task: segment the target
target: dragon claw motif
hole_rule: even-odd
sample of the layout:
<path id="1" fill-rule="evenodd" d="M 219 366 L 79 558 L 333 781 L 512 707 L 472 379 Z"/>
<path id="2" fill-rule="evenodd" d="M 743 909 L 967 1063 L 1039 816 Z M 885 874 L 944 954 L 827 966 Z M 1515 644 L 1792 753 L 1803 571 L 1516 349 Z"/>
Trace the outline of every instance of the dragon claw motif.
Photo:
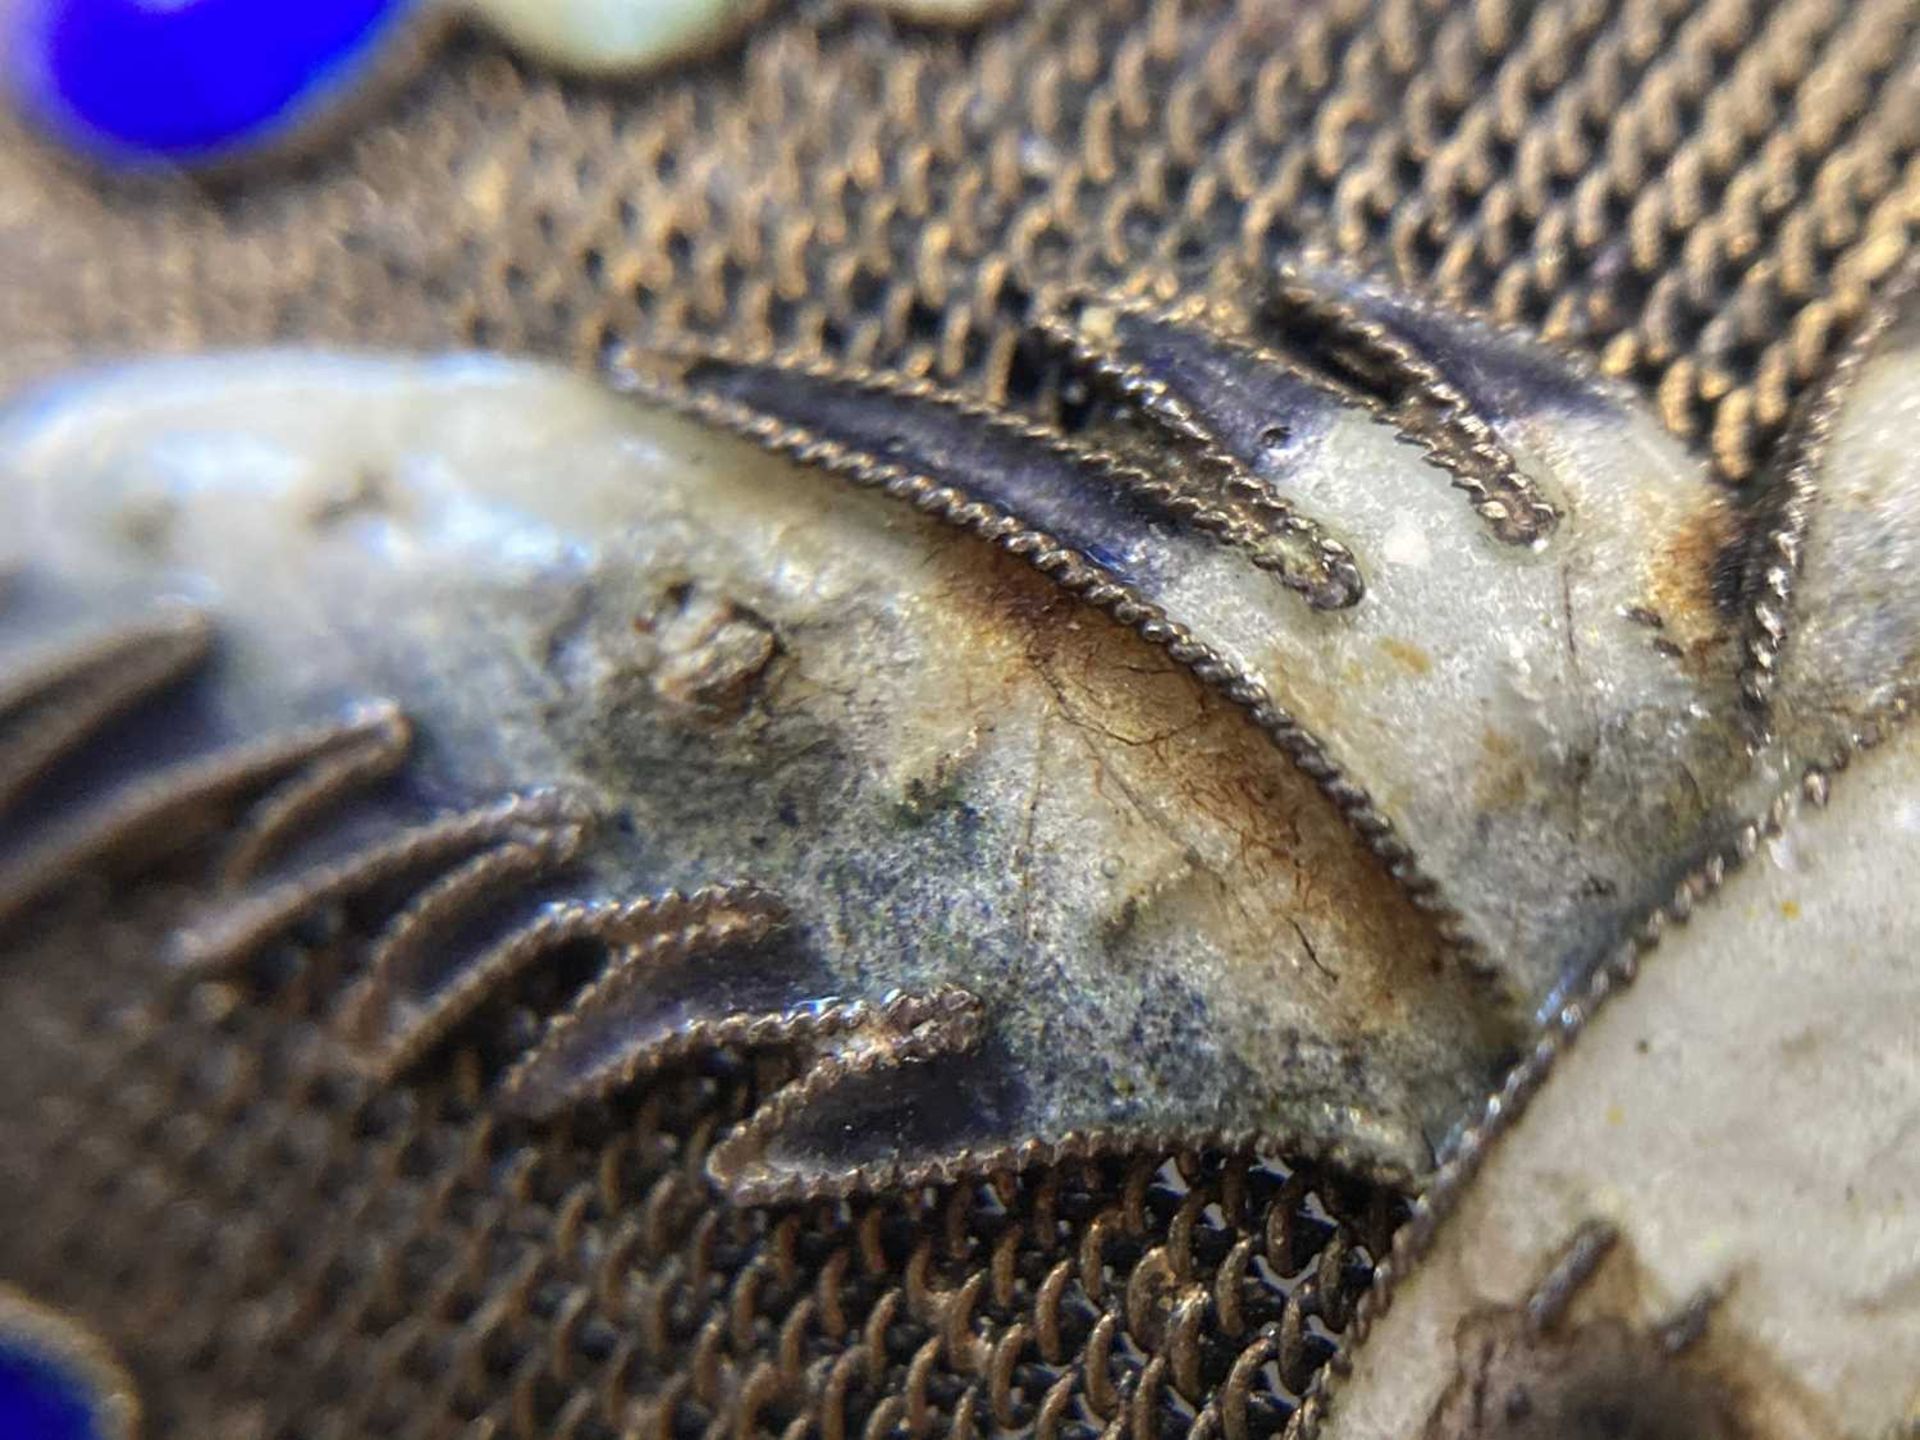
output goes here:
<path id="1" fill-rule="evenodd" d="M 1472 321 L 1444 318 L 1337 273 L 1301 265 L 1238 318 L 1198 301 L 1175 307 L 1074 293 L 1042 298 L 1036 327 L 1113 407 L 1071 438 L 984 412 L 921 382 L 841 373 L 820 363 L 686 353 L 636 385 L 765 444 L 933 508 L 1049 568 L 1235 699 L 1315 779 L 1418 903 L 1441 914 L 1448 938 L 1526 1007 L 1549 1006 L 1672 883 L 1676 861 L 1745 764 L 1736 736 L 1735 649 L 1712 576 L 1741 542 L 1728 502 L 1694 462 L 1618 395 L 1563 371 L 1536 347 Z M 1303 611 L 1268 603 L 1260 592 L 1271 569 L 1308 601 Z"/>
<path id="2" fill-rule="evenodd" d="M 228 598 L 185 619 L 141 619 L 22 672 L 6 703 L 18 734 L 0 764 L 24 792 L 135 705 L 183 692 L 143 733 L 197 737 L 72 822 L 55 817 L 0 872 L 10 911 L 29 910 L 75 874 L 218 835 L 211 888 L 182 915 L 169 953 L 180 975 L 237 979 L 283 973 L 263 957 L 345 947 L 329 1028 L 354 1062 L 391 1081 L 463 1037 L 488 1034 L 501 1109 L 530 1123 L 619 1096 L 660 1065 L 718 1048 L 785 1048 L 801 1066 L 713 1155 L 715 1179 L 747 1199 L 844 1192 L 1157 1141 L 1271 1142 L 1411 1183 L 1431 1173 L 1481 1095 L 1732 829 L 1776 768 L 1749 728 L 1754 648 L 1716 577 L 1742 564 L 1743 527 L 1705 472 L 1629 401 L 1511 336 L 1302 264 L 1243 312 L 1062 293 L 1041 298 L 1034 330 L 1088 399 L 1070 424 L 986 405 L 919 379 L 692 343 L 616 357 L 610 393 L 523 375 L 583 468 L 565 490 L 450 438 L 431 467 L 395 452 L 354 458 L 345 502 L 225 476 L 131 548 L 119 514 L 144 433 L 99 382 L 105 460 L 50 484 L 62 447 L 27 432 L 10 449 L 51 558 L 22 582 L 70 610 L 76 577 L 112 574 L 111 594 L 162 596 L 185 575 Z M 312 431 L 338 387 L 326 362 L 280 362 L 253 394 L 259 445 L 325 448 Z M 399 430 L 484 404 L 505 376 L 390 369 Z M 1826 548 L 1859 549 L 1840 523 L 1793 542 L 1797 593 L 1844 615 Z M 207 391 L 161 379 L 185 414 L 232 426 L 231 374 Z M 1807 691 L 1788 649 L 1773 699 L 1791 716 Z M 1801 754 L 1810 725 L 1791 719 L 1782 744 Z"/>
<path id="3" fill-rule="evenodd" d="M 1920 5 L 1914 0 L 1022 0 L 0 0 L 0 512 L 0 1433 L 57 1409 L 61 1434 L 970 1437 L 1137 1440 L 1920 1440 L 1920 696 Z"/>

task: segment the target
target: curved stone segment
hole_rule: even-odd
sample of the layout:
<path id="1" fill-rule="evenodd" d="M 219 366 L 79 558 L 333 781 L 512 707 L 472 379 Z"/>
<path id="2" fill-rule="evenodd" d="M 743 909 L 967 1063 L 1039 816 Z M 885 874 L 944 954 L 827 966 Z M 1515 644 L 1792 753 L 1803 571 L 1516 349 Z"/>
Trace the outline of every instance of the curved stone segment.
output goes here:
<path id="1" fill-rule="evenodd" d="M 466 13 L 533 58 L 580 73 L 615 76 L 651 75 L 672 62 L 697 57 L 735 38 L 741 30 L 776 12 L 780 0 L 441 0 L 449 9 Z M 1006 0 L 872 0 L 873 7 L 918 24 L 968 26 L 1009 5 Z"/>
<path id="2" fill-rule="evenodd" d="M 1542 1009 L 1668 890 L 1726 816 L 1726 795 L 1744 769 L 1729 618 L 1714 598 L 1714 567 L 1739 538 L 1725 498 L 1652 417 L 1611 390 L 1583 383 L 1526 343 L 1347 285 L 1338 308 L 1363 318 L 1446 380 L 1433 404 L 1458 440 L 1437 441 L 1421 432 L 1416 395 L 1384 410 L 1351 394 L 1342 373 L 1311 369 L 1317 338 L 1269 319 L 1238 338 L 1205 323 L 1134 316 L 1107 324 L 1113 348 L 1156 379 L 1193 424 L 1259 478 L 1346 543 L 1369 582 L 1364 602 L 1332 615 L 1288 611 L 1255 628 L 1240 611 L 1189 619 L 1190 601 L 1168 599 L 1167 611 L 1247 668 L 1389 822 L 1475 946 L 1525 1003 Z M 1507 505 L 1538 492 L 1560 517 L 1530 546 L 1495 537 L 1481 512 L 1421 450 L 1459 450 L 1452 463 L 1471 474 L 1474 435 L 1513 469 Z"/>
<path id="3" fill-rule="evenodd" d="M 1412 1177 L 1510 1052 L 1516 1033 L 1268 735 L 1167 656 L 1019 561 L 904 505 L 556 374 L 490 362 L 348 360 L 271 355 L 155 364 L 70 382 L 17 405 L 0 425 L 0 473 L 29 563 L 0 630 L 41 641 L 130 621 L 175 598 L 210 616 L 218 643 L 203 680 L 145 718 L 119 757 L 176 763 L 332 722 L 374 698 L 408 717 L 414 756 L 400 776 L 327 816 L 276 829 L 274 872 L 196 915 L 187 948 L 244 931 L 244 951 L 275 940 L 294 900 L 330 900 L 413 865 L 407 836 L 456 836 L 399 913 L 434 924 L 431 955 L 398 919 L 377 945 L 395 992 L 342 994 L 338 1034 L 369 1036 L 376 1064 L 412 1060 L 472 974 L 505 984 L 548 956 L 546 914 L 567 934 L 594 934 L 602 906 L 742 878 L 779 897 L 785 926 L 747 946 L 664 946 L 655 983 L 608 982 L 636 1036 L 804 1041 L 806 1015 L 823 1016 L 820 1068 L 728 1152 L 734 1183 L 757 1194 L 823 1190 L 1149 1137 L 1249 1136 Z M 1249 616 L 1307 609 L 1269 574 L 1236 559 Z M 595 1006 L 591 1077 L 645 1069 Z M 554 839 L 541 794 L 593 816 Z M 572 1074 L 568 1039 L 555 1038 L 546 1077 Z M 293 777 L 295 815 L 324 777 Z M 467 908 L 500 880 L 492 920 Z"/>
<path id="4" fill-rule="evenodd" d="M 448 8 L 465 12 L 523 52 L 539 60 L 587 74 L 628 75 L 647 72 L 666 63 L 695 57 L 723 43 L 771 7 L 767 0 L 453 0 Z"/>
<path id="5" fill-rule="evenodd" d="M 985 424 L 913 382 L 721 356 L 672 361 L 674 379 L 696 397 L 744 411 L 729 423 L 770 445 L 874 478 L 918 476 L 1074 552 L 1153 610 L 1202 670 L 1222 672 L 1414 893 L 1450 915 L 1449 933 L 1499 977 L 1517 1010 L 1544 1014 L 1730 827 L 1747 760 L 1733 611 L 1715 596 L 1716 569 L 1741 541 L 1727 500 L 1647 412 L 1521 341 L 1320 275 L 1340 332 L 1334 340 L 1283 313 L 1230 331 L 1203 310 L 1160 311 L 1128 301 L 1056 303 L 1040 328 L 1169 442 L 1161 451 L 1095 427 L 1125 464 Z M 1253 522 L 1234 522 L 1263 502 L 1292 526 L 1281 574 L 1312 603 L 1277 603 Z M 1355 390 L 1355 336 L 1397 360 L 1376 380 L 1393 398 Z M 1488 522 L 1488 507 L 1532 515 L 1519 533 Z M 1335 570 L 1332 556 L 1356 579 L 1328 604 Z"/>
<path id="6" fill-rule="evenodd" d="M 1745 1437 L 1907 1435 L 1920 1424 L 1920 1230 L 1911 1201 L 1920 1183 L 1920 1035 L 1913 954 L 1920 926 L 1912 901 L 1920 870 L 1920 737 L 1911 726 L 1920 638 L 1920 594 L 1910 573 L 1920 484 L 1909 441 L 1917 384 L 1912 276 L 1868 322 L 1813 405 L 1759 500 L 1744 597 L 1749 619 L 1742 693 L 1754 708 L 1753 759 L 1736 804 L 1751 819 L 1730 833 L 1565 1010 L 1488 1105 L 1401 1236 L 1346 1388 L 1334 1381 L 1306 1407 L 1303 1434 L 1318 1436 L 1330 1392 L 1333 1436 L 1582 1434 L 1607 1415 L 1612 1433 L 1717 1433 Z M 1599 1232 L 1620 1255 L 1563 1284 L 1566 1267 Z M 1533 1323 L 1543 1305 L 1562 1314 L 1557 1326 Z M 1681 1413 L 1648 1396 L 1686 1396 Z"/>
<path id="7" fill-rule="evenodd" d="M 1596 1018 L 1492 1157 L 1430 1254 L 1370 1336 L 1320 1432 L 1324 1440 L 1399 1440 L 1507 1433 L 1463 1424 L 1457 1394 L 1484 1363 L 1480 1341 L 1504 1323 L 1583 1226 L 1604 1222 L 1619 1241 L 1572 1312 L 1592 1339 L 1666 1323 L 1694 1306 L 1702 1334 L 1677 1370 L 1730 1395 L 1744 1440 L 1893 1436 L 1920 1421 L 1920 975 L 1920 913 L 1920 732 L 1906 731 L 1835 778 L 1826 808 L 1804 805 L 1712 902 L 1650 956 L 1638 981 Z M 1619 1394 L 1663 1381 L 1649 1359 L 1617 1377 Z M 1546 1373 L 1586 1364 L 1578 1343 Z M 1486 1409 L 1502 1414 L 1504 1389 Z"/>
<path id="8" fill-rule="evenodd" d="M 1785 746 L 1806 760 L 1824 762 L 1874 716 L 1910 695 L 1920 666 L 1920 482 L 1916 482 L 1913 448 L 1920 420 L 1920 272 L 1916 272 L 1838 368 L 1828 396 L 1814 406 L 1801 452 L 1777 483 L 1785 518 L 1772 550 L 1774 577 L 1762 575 L 1757 590 L 1764 629 L 1758 638 L 1775 733 Z M 1784 590 L 1784 604 L 1769 605 Z"/>

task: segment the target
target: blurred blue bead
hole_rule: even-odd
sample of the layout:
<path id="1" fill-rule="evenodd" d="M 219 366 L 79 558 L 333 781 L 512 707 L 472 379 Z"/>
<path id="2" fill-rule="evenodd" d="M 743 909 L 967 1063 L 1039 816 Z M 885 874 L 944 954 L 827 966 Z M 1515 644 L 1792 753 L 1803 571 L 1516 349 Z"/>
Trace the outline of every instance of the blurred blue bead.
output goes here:
<path id="1" fill-rule="evenodd" d="M 27 117 L 63 142 L 100 162 L 127 168 L 156 168 L 221 160 L 282 139 L 351 91 L 412 5 L 410 0 L 10 0 L 0 0 L 10 31 L 0 49 L 7 84 Z"/>
<path id="2" fill-rule="evenodd" d="M 18 1345 L 0 1333 L 0 1436 L 10 1440 L 98 1440 L 106 1433 L 101 1418 L 99 1402 L 85 1377 L 61 1365 L 52 1357 L 27 1345 Z"/>

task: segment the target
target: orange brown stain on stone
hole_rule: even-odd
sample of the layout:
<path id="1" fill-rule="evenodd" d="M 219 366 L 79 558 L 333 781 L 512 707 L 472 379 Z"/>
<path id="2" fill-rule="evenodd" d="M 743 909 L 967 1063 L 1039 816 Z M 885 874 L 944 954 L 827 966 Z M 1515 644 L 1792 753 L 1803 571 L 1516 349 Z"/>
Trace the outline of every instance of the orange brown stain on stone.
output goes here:
<path id="1" fill-rule="evenodd" d="M 1520 744 L 1511 737 L 1488 726 L 1481 733 L 1480 746 L 1484 762 L 1478 772 L 1474 788 L 1474 803 L 1480 810 L 1504 810 L 1516 807 L 1525 801 L 1529 786 L 1529 762 Z"/>
<path id="2" fill-rule="evenodd" d="M 1395 637 L 1385 637 L 1378 642 L 1381 650 L 1409 674 L 1416 676 L 1424 676 L 1432 672 L 1434 664 L 1432 656 L 1422 647 Z"/>
<path id="3" fill-rule="evenodd" d="M 1074 743 L 1058 752 L 1060 762 L 1084 770 L 1086 785 L 1186 853 L 1190 862 L 1178 877 L 1148 877 L 1129 899 L 1126 924 L 1194 923 L 1211 930 L 1239 985 L 1295 984 L 1311 971 L 1326 998 L 1328 1038 L 1362 1044 L 1402 1024 L 1417 1025 L 1422 1005 L 1452 1007 L 1464 999 L 1457 969 L 1447 964 L 1433 921 L 1416 908 L 1320 791 L 1237 706 L 1210 691 L 1157 647 L 1058 588 L 1017 560 L 972 550 L 941 597 L 948 614 L 966 617 L 960 631 L 991 653 L 1005 681 L 1000 703 L 1015 705 L 1021 689 L 1037 684 L 1053 720 Z M 1318 959 L 1300 954 L 1310 942 Z"/>
<path id="4" fill-rule="evenodd" d="M 1691 658 L 1717 647 L 1727 632 L 1727 620 L 1716 602 L 1713 579 L 1716 565 L 1738 538 L 1738 527 L 1727 500 L 1713 495 L 1697 506 L 1681 525 L 1652 527 L 1653 551 L 1649 560 L 1644 608 L 1660 619 L 1664 637 Z"/>

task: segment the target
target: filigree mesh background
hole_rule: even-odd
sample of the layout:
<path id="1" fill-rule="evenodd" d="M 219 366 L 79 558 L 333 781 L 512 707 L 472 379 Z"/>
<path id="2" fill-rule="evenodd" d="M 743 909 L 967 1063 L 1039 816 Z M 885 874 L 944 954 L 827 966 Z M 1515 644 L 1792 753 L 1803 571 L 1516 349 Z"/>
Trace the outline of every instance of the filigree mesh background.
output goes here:
<path id="1" fill-rule="evenodd" d="M 0 1061 L 0 1081 L 43 1104 L 7 1107 L 5 1185 L 33 1201 L 0 1214 L 0 1275 L 97 1323 L 137 1372 L 157 1435 L 316 1437 L 908 1434 L 1009 1432 L 1186 1434 L 1198 1419 L 1229 1436 L 1273 1433 L 1331 1347 L 1402 1209 L 1394 1196 L 1275 1159 L 1151 1156 L 861 1202 L 768 1210 L 716 1205 L 701 1168 L 714 1136 L 786 1073 L 779 1062 L 723 1057 L 560 1130 L 528 1131 L 490 1115 L 471 1049 L 419 1085 L 380 1089 L 354 1079 L 312 1017 L 313 988 L 296 982 L 267 1005 L 236 988 L 202 987 L 154 1007 L 125 997 L 152 976 L 143 925 L 114 925 L 80 989 L 43 983 L 72 962 L 77 932 L 99 932 L 96 908 L 82 905 L 22 954 L 0 996 L 24 1041 Z"/>
<path id="2" fill-rule="evenodd" d="M 1232 294 L 1274 258 L 1310 246 L 1522 326 L 1644 389 L 1663 419 L 1737 484 L 1762 471 L 1798 400 L 1911 247 L 1920 217 L 1920 9 L 1909 0 L 1613 0 L 1224 4 L 1200 0 L 1035 0 L 971 35 L 918 31 L 861 13 L 810 7 L 769 17 L 737 52 L 631 87 L 562 82 L 464 41 L 350 135 L 299 167 L 211 186 L 109 187 L 0 132 L 0 375 L 17 381 L 78 357 L 290 340 L 417 348 L 473 344 L 594 361 L 611 343 L 697 331 L 919 373 L 1040 412 L 1057 401 L 1022 324 L 1031 296 L 1057 280 Z M 1343 1324 L 1402 1203 L 1280 1157 L 1154 1156 L 865 1203 L 758 1212 L 718 1204 L 700 1177 L 712 1137 L 779 1076 L 777 1059 L 723 1056 L 565 1129 L 519 1131 L 489 1115 L 471 1057 L 397 1090 L 368 1090 L 328 1062 L 297 985 L 274 1005 L 215 989 L 150 1002 L 149 926 L 126 904 L 76 912 L 1 958 L 4 1183 L 34 1203 L 0 1211 L 0 1274 L 100 1324 L 139 1375 L 156 1434 L 215 1437 L 1076 1434 L 1257 1436 L 1278 1431 Z"/>

